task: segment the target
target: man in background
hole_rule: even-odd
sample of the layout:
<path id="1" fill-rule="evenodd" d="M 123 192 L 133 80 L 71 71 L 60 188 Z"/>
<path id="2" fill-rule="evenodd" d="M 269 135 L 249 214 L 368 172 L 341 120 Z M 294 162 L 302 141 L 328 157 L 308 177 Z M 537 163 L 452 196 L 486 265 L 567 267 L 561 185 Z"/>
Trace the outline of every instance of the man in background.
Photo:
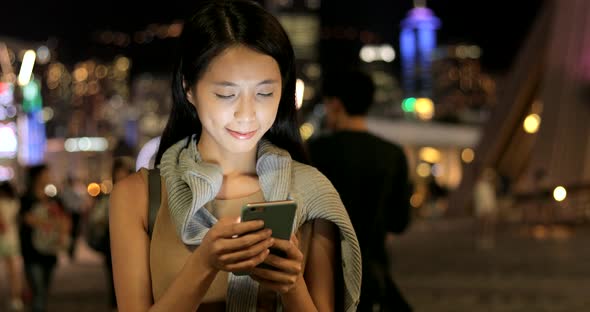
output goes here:
<path id="1" fill-rule="evenodd" d="M 386 237 L 402 233 L 408 226 L 410 217 L 408 169 L 406 157 L 401 147 L 396 144 L 386 141 L 368 132 L 367 123 L 367 115 L 374 96 L 375 86 L 370 76 L 358 70 L 350 70 L 326 76 L 323 86 L 323 101 L 326 113 L 326 127 L 333 132 L 308 142 L 308 147 L 312 164 L 328 177 L 340 195 L 355 229 L 361 249 L 363 261 L 363 274 L 360 303 L 357 311 L 412 311 L 410 307 L 393 282 L 385 244 Z"/>

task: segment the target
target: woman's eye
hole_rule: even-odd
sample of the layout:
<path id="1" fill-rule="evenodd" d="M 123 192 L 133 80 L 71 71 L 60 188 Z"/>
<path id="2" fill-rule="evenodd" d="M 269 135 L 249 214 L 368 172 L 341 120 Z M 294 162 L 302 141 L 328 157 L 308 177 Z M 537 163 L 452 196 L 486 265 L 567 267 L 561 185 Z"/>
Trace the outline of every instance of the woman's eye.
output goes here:
<path id="1" fill-rule="evenodd" d="M 229 99 L 233 97 L 235 95 L 233 94 L 226 95 L 220 94 L 215 93 L 217 94 L 215 94 L 218 98 L 223 99 Z"/>
<path id="2" fill-rule="evenodd" d="M 271 97 L 273 94 L 273 92 L 268 92 L 270 93 L 258 93 L 258 95 L 265 97 Z"/>

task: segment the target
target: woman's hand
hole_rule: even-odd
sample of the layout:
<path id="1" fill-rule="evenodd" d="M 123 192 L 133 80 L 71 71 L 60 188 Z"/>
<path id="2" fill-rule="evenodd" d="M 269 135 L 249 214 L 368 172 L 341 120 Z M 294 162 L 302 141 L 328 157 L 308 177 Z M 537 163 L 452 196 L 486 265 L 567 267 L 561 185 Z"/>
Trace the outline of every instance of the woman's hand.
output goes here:
<path id="1" fill-rule="evenodd" d="M 285 258 L 272 254 L 268 255 L 263 262 L 276 268 L 274 269 L 256 268 L 252 271 L 250 276 L 264 287 L 269 288 L 281 294 L 285 294 L 293 289 L 302 277 L 303 255 L 298 246 L 298 241 L 295 235 L 292 235 L 290 241 L 277 239 L 272 247 L 285 253 Z"/>
<path id="2" fill-rule="evenodd" d="M 244 222 L 238 222 L 238 218 L 222 218 L 211 228 L 204 238 L 202 243 L 198 248 L 205 256 L 206 264 L 212 268 L 228 272 L 249 271 L 266 259 L 269 253 L 269 247 L 273 245 L 274 240 L 271 236 L 272 232 L 270 229 L 263 229 L 264 223 L 259 220 Z"/>

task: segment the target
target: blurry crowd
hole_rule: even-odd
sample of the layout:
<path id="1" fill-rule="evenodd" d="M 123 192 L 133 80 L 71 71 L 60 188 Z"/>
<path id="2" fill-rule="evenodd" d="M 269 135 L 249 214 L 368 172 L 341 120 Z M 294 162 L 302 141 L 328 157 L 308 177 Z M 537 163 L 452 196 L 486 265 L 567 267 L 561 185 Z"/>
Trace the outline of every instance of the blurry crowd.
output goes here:
<path id="1" fill-rule="evenodd" d="M 3 264 L 9 291 L 7 303 L 0 301 L 0 311 L 46 311 L 53 277 L 60 258 L 66 259 L 70 262 L 76 262 L 77 240 L 81 239 L 96 252 L 104 255 L 107 280 L 112 280 L 112 273 L 110 267 L 108 225 L 108 194 L 94 198 L 89 196 L 82 181 L 73 176 L 68 176 L 58 191 L 50 168 L 46 163 L 26 168 L 26 184 L 23 192 L 18 192 L 16 186 L 7 181 L 0 183 L 0 260 Z M 134 170 L 134 163 L 130 158 L 123 157 L 113 160 L 113 181 L 121 179 Z M 111 284 L 111 306 L 117 307 Z"/>

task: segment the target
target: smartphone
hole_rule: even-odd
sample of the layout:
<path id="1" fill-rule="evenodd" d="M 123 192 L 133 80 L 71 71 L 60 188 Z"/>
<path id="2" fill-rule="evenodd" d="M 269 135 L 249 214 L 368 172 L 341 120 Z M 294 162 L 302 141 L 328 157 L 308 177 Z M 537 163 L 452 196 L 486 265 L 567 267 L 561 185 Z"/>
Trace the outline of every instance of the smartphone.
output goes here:
<path id="1" fill-rule="evenodd" d="M 271 201 L 265 202 L 249 203 L 243 206 L 241 212 L 241 222 L 244 222 L 254 220 L 264 220 L 264 228 L 270 228 L 272 231 L 272 237 L 289 241 L 293 230 L 295 214 L 297 206 L 296 202 L 293 200 L 282 200 L 280 201 Z M 282 251 L 271 248 L 270 252 L 285 258 L 285 255 Z M 272 266 L 262 263 L 257 267 L 268 268 L 272 269 Z M 234 272 L 235 275 L 245 275 L 249 272 Z"/>

